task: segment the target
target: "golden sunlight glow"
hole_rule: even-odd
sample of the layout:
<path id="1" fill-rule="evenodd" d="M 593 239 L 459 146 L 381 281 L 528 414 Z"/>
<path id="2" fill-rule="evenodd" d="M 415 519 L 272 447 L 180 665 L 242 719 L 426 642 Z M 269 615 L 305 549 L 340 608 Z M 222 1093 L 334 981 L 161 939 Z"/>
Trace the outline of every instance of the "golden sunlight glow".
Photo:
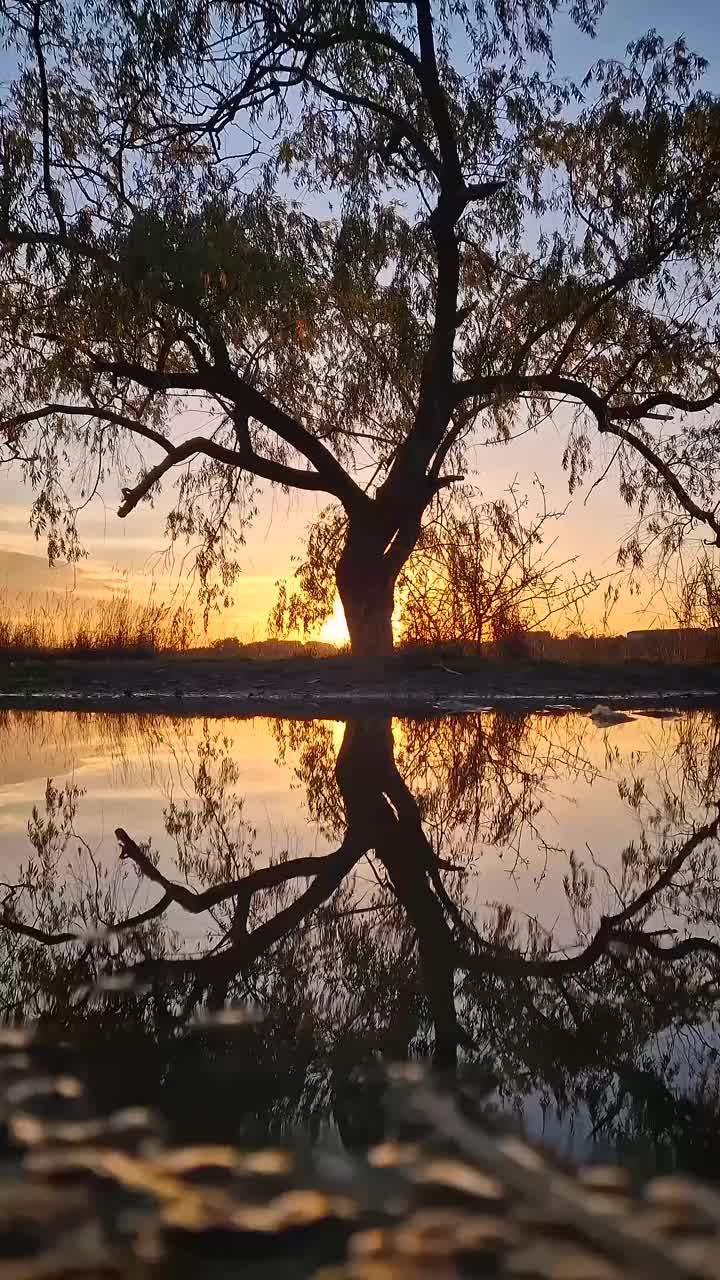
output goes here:
<path id="1" fill-rule="evenodd" d="M 319 640 L 339 647 L 349 646 L 350 639 L 343 608 L 340 598 L 336 595 L 332 614 L 323 625 L 319 634 Z M 403 601 L 396 599 L 392 620 L 393 633 L 396 640 L 398 636 L 400 615 Z"/>
<path id="2" fill-rule="evenodd" d="M 321 641 L 341 647 L 349 644 L 349 636 L 343 608 L 340 598 L 336 595 L 333 612 L 323 625 L 319 637 Z"/>

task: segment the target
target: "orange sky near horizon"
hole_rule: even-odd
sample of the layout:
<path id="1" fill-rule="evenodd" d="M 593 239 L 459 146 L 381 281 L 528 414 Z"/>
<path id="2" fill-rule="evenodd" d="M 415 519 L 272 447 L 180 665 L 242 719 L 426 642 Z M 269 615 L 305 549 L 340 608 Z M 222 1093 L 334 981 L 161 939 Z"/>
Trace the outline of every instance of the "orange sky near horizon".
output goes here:
<path id="1" fill-rule="evenodd" d="M 0 475 L 0 591 L 6 600 L 31 595 L 36 599 L 52 591 L 84 597 L 103 596 L 126 585 L 140 598 L 145 598 L 154 583 L 157 591 L 194 604 L 194 592 L 184 560 L 185 546 L 178 546 L 170 559 L 165 557 L 164 519 L 171 493 L 161 495 L 154 507 L 140 506 L 127 520 L 119 520 L 113 507 L 118 498 L 111 485 L 82 514 L 78 525 L 88 557 L 77 566 L 48 567 L 42 543 L 36 542 L 28 524 L 31 495 L 21 484 L 18 472 Z M 575 558 L 574 568 L 581 574 L 590 568 L 601 580 L 614 572 L 618 545 L 634 522 L 632 512 L 621 502 L 611 476 L 591 491 L 592 479 L 570 498 L 561 462 L 568 424 L 560 413 L 554 423 L 546 423 L 541 432 L 492 449 L 476 445 L 469 450 L 468 478 L 488 499 L 501 495 L 514 481 L 538 503 L 534 477 L 539 474 L 545 486 L 549 508 L 567 512 L 549 531 L 550 555 L 555 562 Z M 210 636 L 235 635 L 244 640 L 264 638 L 278 580 L 291 574 L 308 524 L 326 503 L 322 494 L 284 494 L 267 486 L 241 556 L 242 572 L 233 591 L 233 606 L 211 621 Z M 653 624 L 657 611 L 641 599 L 624 592 L 610 619 L 610 629 L 616 632 Z M 320 638 L 340 644 L 347 638 L 340 602 Z M 603 611 L 602 587 L 585 607 L 586 626 L 599 629 Z M 599 440 L 593 474 L 600 475 L 610 456 Z"/>

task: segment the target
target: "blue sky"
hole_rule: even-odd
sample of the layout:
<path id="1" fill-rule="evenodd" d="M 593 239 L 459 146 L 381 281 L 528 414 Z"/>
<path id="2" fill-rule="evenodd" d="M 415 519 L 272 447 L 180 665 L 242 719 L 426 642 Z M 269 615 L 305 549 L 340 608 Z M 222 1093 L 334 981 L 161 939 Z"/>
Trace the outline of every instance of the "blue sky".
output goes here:
<path id="1" fill-rule="evenodd" d="M 558 22 L 555 35 L 555 51 L 559 71 L 576 77 L 584 61 L 590 63 L 599 58 L 621 56 L 627 44 L 649 29 L 654 27 L 667 39 L 683 34 L 692 50 L 705 56 L 712 63 L 708 84 L 717 89 L 720 84 L 720 18 L 716 0 L 686 0 L 682 3 L 667 0 L 609 0 L 606 12 L 600 22 L 596 39 L 588 43 L 566 19 Z"/>
<path id="2" fill-rule="evenodd" d="M 707 0 L 687 0 L 681 5 L 668 0 L 610 0 L 595 42 L 582 37 L 565 18 L 559 19 L 554 36 L 558 74 L 580 80 L 591 63 L 602 57 L 622 57 L 627 43 L 653 26 L 669 39 L 683 33 L 690 47 L 711 61 L 707 86 L 720 92 L 720 21 L 717 4 Z M 269 492 L 261 505 L 261 514 L 249 537 L 244 559 L 245 573 L 235 593 L 236 605 L 227 627 L 241 634 L 262 633 L 275 582 L 288 571 L 305 526 L 324 502 L 312 495 L 292 496 Z M 87 566 L 95 581 L 112 577 L 115 571 L 128 572 L 138 579 L 159 568 L 158 555 L 164 546 L 162 498 L 156 510 L 141 507 L 125 522 L 116 518 L 117 493 L 112 485 L 83 515 L 80 530 L 91 556 Z M 471 478 L 489 498 L 498 494 L 518 476 L 521 486 L 530 489 L 534 472 L 546 483 L 551 505 L 563 508 L 569 499 L 561 462 L 567 423 L 559 415 L 557 424 L 547 424 L 539 435 L 526 437 L 506 449 L 474 449 L 470 458 L 477 473 Z M 621 502 L 610 479 L 589 497 L 582 491 L 574 497 L 562 526 L 556 554 L 577 556 L 601 574 L 612 569 L 618 541 L 631 523 L 631 515 Z M 26 523 L 31 499 L 16 475 L 0 474 L 0 586 L 17 584 L 19 562 L 2 556 L 4 552 L 21 552 L 38 557 L 34 573 L 31 560 L 23 561 L 22 579 L 30 590 L 44 591 L 53 580 L 41 561 L 42 547 L 35 543 Z M 597 457 L 600 468 L 609 457 L 598 442 Z M 622 625 L 631 625 L 632 615 L 627 611 L 617 616 Z M 58 587 L 67 586 L 67 574 L 58 575 Z"/>

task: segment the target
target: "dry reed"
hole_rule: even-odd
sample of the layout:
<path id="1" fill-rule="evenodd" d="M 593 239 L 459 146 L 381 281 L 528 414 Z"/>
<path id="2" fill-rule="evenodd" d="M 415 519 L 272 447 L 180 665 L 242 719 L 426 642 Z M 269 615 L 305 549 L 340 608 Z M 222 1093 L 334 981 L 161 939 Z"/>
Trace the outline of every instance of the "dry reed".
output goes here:
<path id="1" fill-rule="evenodd" d="M 72 595 L 47 595 L 43 600 L 31 595 L 11 598 L 0 592 L 0 651 L 27 652 L 80 652 L 152 654 L 163 650 L 184 651 L 192 646 L 195 636 L 195 617 L 189 608 L 158 600 L 152 588 L 144 602 L 134 597 L 128 589 L 124 588 L 106 598 L 82 598 Z"/>

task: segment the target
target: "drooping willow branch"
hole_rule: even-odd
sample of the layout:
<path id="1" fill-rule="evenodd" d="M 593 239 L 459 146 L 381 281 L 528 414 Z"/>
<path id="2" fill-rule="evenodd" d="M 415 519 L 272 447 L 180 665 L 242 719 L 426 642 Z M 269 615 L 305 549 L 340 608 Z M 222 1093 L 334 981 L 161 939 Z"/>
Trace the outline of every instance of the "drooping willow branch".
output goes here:
<path id="1" fill-rule="evenodd" d="M 672 946 L 664 947 L 657 942 L 657 935 L 626 927 L 654 902 L 659 894 L 669 886 L 695 850 L 707 841 L 716 840 L 720 829 L 720 805 L 718 816 L 711 822 L 700 827 L 687 838 L 656 880 L 620 911 L 603 917 L 591 941 L 577 955 L 551 960 L 526 958 L 520 952 L 507 949 L 497 949 L 473 955 L 459 945 L 456 953 L 457 967 L 476 973 L 489 973 L 513 977 L 559 978 L 584 973 L 589 969 L 617 943 L 631 950 L 642 950 L 658 961 L 670 963 L 693 954 L 708 954 L 720 959 L 720 944 L 711 939 L 698 936 L 685 939 Z"/>

